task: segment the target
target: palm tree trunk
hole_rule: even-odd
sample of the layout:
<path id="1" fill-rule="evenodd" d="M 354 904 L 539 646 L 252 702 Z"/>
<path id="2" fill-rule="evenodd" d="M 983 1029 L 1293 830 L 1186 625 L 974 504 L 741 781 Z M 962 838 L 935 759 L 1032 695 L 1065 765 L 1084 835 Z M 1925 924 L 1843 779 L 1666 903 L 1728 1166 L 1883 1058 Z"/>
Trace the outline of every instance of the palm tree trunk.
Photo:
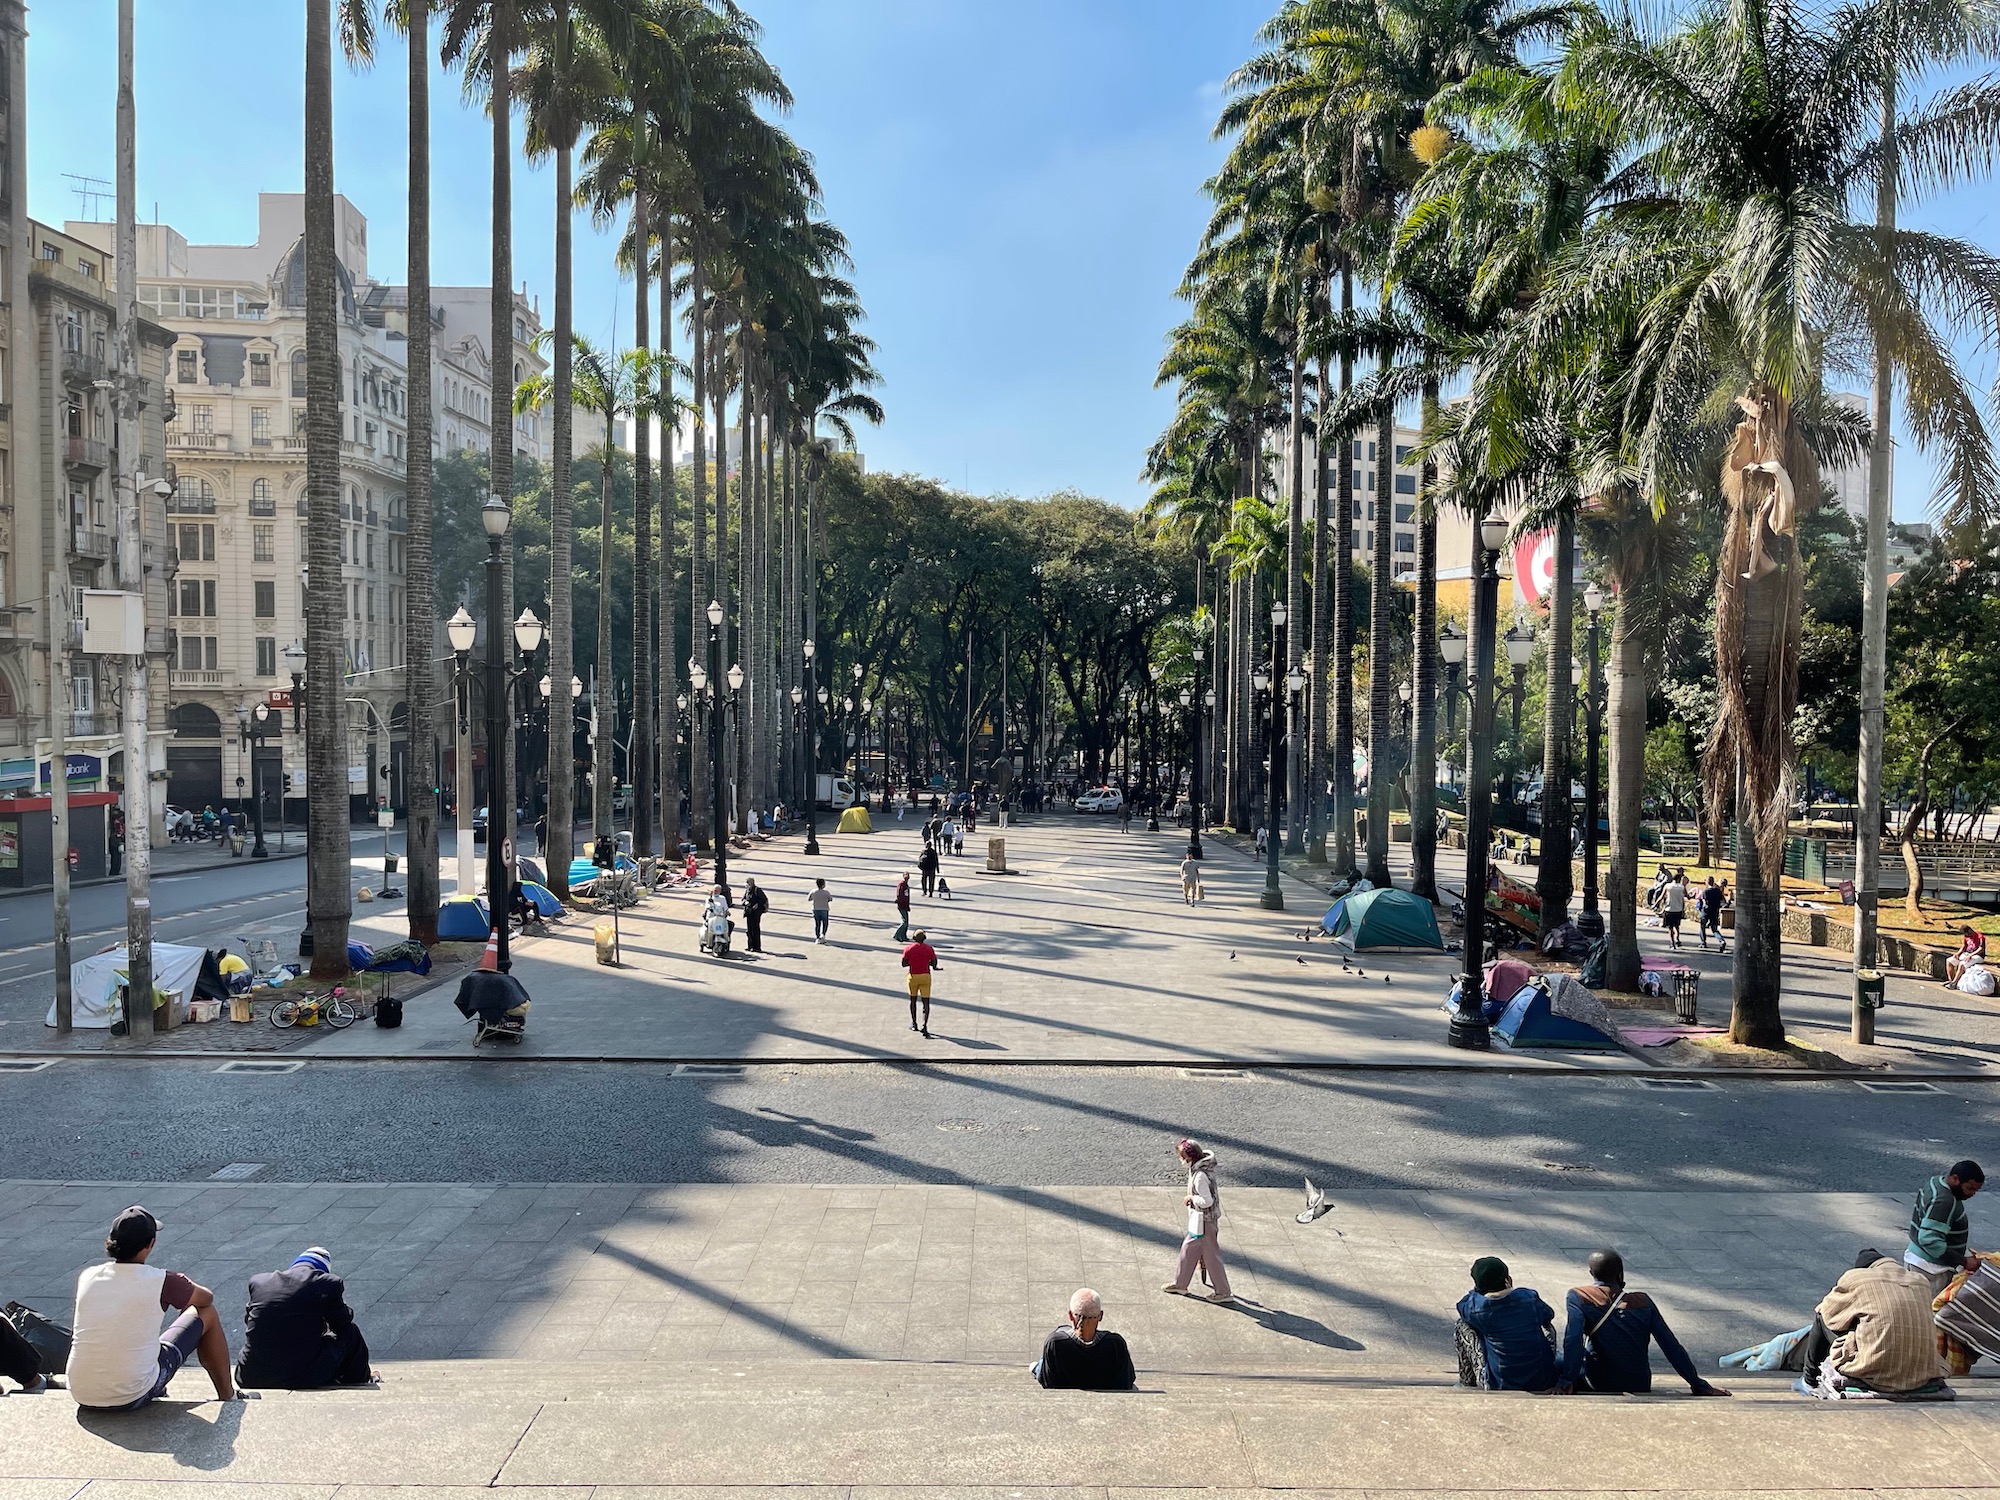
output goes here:
<path id="1" fill-rule="evenodd" d="M 1375 494 L 1369 505 L 1373 535 L 1371 586 L 1369 674 L 1369 779 L 1366 877 L 1378 888 L 1391 883 L 1388 859 L 1393 780 L 1392 776 L 1394 679 L 1392 655 L 1394 423 L 1392 406 L 1386 404 L 1378 416 L 1376 439 Z M 1386 349 L 1381 356 L 1381 368 L 1386 377 L 1392 362 Z"/>
<path id="2" fill-rule="evenodd" d="M 600 551 L 597 582 L 597 641 L 593 705 L 595 725 L 591 799 L 593 835 L 600 839 L 614 836 L 614 801 L 617 782 L 615 758 L 617 700 L 612 623 L 615 443 L 612 438 L 617 412 L 615 400 L 607 404 L 604 416 L 606 435 L 602 452 L 599 491 Z"/>
<path id="3" fill-rule="evenodd" d="M 675 542 L 679 514 L 673 443 L 677 427 L 673 377 L 673 216 L 663 203 L 660 228 L 659 327 L 662 390 L 661 413 L 660 509 L 657 582 L 658 620 L 657 704 L 659 724 L 658 765 L 659 809 L 663 852 L 671 859 L 681 839 L 678 743 L 679 734 Z"/>
<path id="4" fill-rule="evenodd" d="M 706 602 L 711 596 L 707 547 L 708 444 L 706 414 L 710 372 L 707 361 L 706 322 L 703 307 L 703 269 L 699 246 L 690 242 L 693 446 L 691 471 L 690 660 L 701 656 Z M 697 699 L 691 698 L 689 733 L 689 782 L 691 839 L 699 849 L 710 847 L 709 778 L 704 774 L 708 761 L 708 716 Z"/>
<path id="5" fill-rule="evenodd" d="M 1436 775 L 1437 667 L 1440 655 L 1437 640 L 1437 519 L 1434 493 L 1436 468 L 1428 458 L 1421 463 L 1421 492 L 1415 504 L 1416 550 L 1412 675 L 1413 679 L 1413 730 L 1409 796 L 1411 825 L 1411 889 L 1420 896 L 1436 902 Z M 1435 430 L 1440 395 L 1436 381 L 1426 381 L 1422 398 L 1422 425 L 1426 436 Z"/>
<path id="6" fill-rule="evenodd" d="M 746 315 L 745 323 L 738 328 L 737 346 L 741 385 L 738 402 L 739 430 L 739 469 L 737 489 L 736 566 L 737 598 L 735 662 L 743 665 L 747 676 L 739 700 L 733 758 L 735 785 L 734 807 L 736 832 L 740 835 L 749 833 L 753 788 L 750 775 L 756 699 L 751 674 L 756 668 L 755 660 L 746 660 L 756 605 L 752 560 L 756 543 L 754 521 L 755 459 L 752 445 L 755 423 L 755 389 L 754 366 Z"/>
<path id="7" fill-rule="evenodd" d="M 429 30 L 426 9 L 414 6 L 408 18 L 408 110 L 409 114 L 407 352 L 408 365 L 405 594 L 406 698 L 408 705 L 408 923 L 410 938 L 428 945 L 436 942 L 440 889 L 435 703 L 437 696 L 432 477 L 433 379 L 430 272 Z"/>
<path id="8" fill-rule="evenodd" d="M 1353 704 L 1354 674 L 1353 522 L 1354 500 L 1354 444 L 1350 434 L 1342 433 L 1338 445 L 1339 462 L 1332 587 L 1332 630 L 1334 663 L 1332 765 L 1334 788 L 1334 850 L 1332 862 L 1336 876 L 1350 876 L 1357 871 L 1354 820 L 1353 754 L 1355 739 Z M 1342 317 L 1351 317 L 1353 307 L 1353 271 L 1350 259 L 1342 253 L 1340 277 Z M 1353 353 L 1350 345 L 1340 351 L 1340 390 L 1344 399 L 1353 385 Z"/>
<path id="9" fill-rule="evenodd" d="M 1333 594 L 1329 572 L 1329 474 L 1326 436 L 1318 424 L 1324 413 L 1328 393 L 1329 361 L 1323 353 L 1318 360 L 1317 379 L 1318 401 L 1315 428 L 1315 486 L 1312 564 L 1311 670 L 1308 674 L 1306 723 L 1307 755 L 1305 781 L 1308 859 L 1323 864 L 1327 859 L 1326 774 L 1327 694 L 1332 675 L 1328 656 Z"/>
<path id="10" fill-rule="evenodd" d="M 1305 317 L 1304 298 L 1298 298 L 1290 358 L 1290 417 L 1289 421 L 1290 489 L 1285 572 L 1285 596 L 1287 611 L 1286 661 L 1283 665 L 1287 674 L 1298 667 L 1302 658 L 1304 535 L 1303 369 L 1300 355 Z M 1302 789 L 1305 735 L 1294 732 L 1287 736 L 1286 763 L 1279 771 L 1285 779 L 1285 851 L 1295 856 L 1304 851 L 1304 821 Z M 1282 694 L 1289 690 L 1279 681 L 1272 690 Z M 1281 831 L 1273 826 L 1271 836 L 1276 839 Z"/>
<path id="11" fill-rule="evenodd" d="M 1567 921 L 1572 884 L 1571 828 L 1575 809 L 1571 798 L 1574 707 L 1571 667 L 1573 652 L 1574 578 L 1572 568 L 1576 527 L 1573 503 L 1567 503 L 1558 511 L 1554 540 L 1555 566 L 1551 590 L 1546 652 L 1543 787 L 1541 803 L 1542 853 L 1536 884 L 1541 901 L 1541 930 L 1544 936 Z"/>
<path id="12" fill-rule="evenodd" d="M 727 510 L 728 468 L 726 410 L 727 380 L 724 364 L 725 333 L 718 296 L 715 325 L 710 332 L 710 389 L 714 407 L 716 456 L 713 542 L 711 560 L 712 577 L 710 599 L 722 605 L 718 668 L 725 676 L 731 663 L 730 632 L 732 613 L 729 587 Z M 725 714 L 720 743 L 711 750 L 724 767 L 723 788 L 724 806 L 714 810 L 716 823 L 727 830 L 734 799 L 729 778 L 730 727 Z M 717 695 L 727 692 L 726 680 L 713 683 Z"/>
<path id="13" fill-rule="evenodd" d="M 633 724 L 629 767 L 633 790 L 631 818 L 635 856 L 652 852 L 653 687 L 654 675 L 650 634 L 652 533 L 650 416 L 644 412 L 649 392 L 643 389 L 635 393 L 633 460 L 634 502 L 631 631 L 632 639 Z M 649 204 L 644 178 L 637 178 L 634 187 L 632 221 L 635 246 L 635 348 L 646 352 L 651 344 L 649 282 L 650 240 Z"/>
<path id="14" fill-rule="evenodd" d="M 489 460 L 489 496 L 511 509 L 514 496 L 514 347 L 512 307 L 511 200 L 511 61 L 515 48 L 514 0 L 492 0 L 490 24 L 492 148 L 490 319 L 491 449 Z M 488 746 L 488 837 L 512 841 L 516 832 L 509 735 Z M 513 551 L 517 543 L 510 528 L 502 568 L 502 630 L 513 617 Z M 496 911 L 507 893 L 488 891 L 488 899 Z M 500 718 L 512 722 L 511 709 Z"/>
<path id="15" fill-rule="evenodd" d="M 308 806 L 307 902 L 313 978 L 332 979 L 348 974 L 347 945 L 351 900 L 348 765 L 351 759 L 346 720 L 340 454 L 342 420 L 332 126 L 331 17 L 329 0 L 307 0 L 304 109 L 305 235 L 308 409 L 307 426 L 308 576 L 306 606 L 306 710 Z"/>
<path id="16" fill-rule="evenodd" d="M 550 609 L 547 780 L 547 806 L 542 863 L 556 897 L 567 902 L 575 816 L 574 703 L 568 688 L 575 671 L 575 629 L 573 583 L 574 501 L 573 462 L 573 363 L 574 355 L 572 150 L 559 144 L 555 161 L 555 279 L 552 340 L 552 416 Z"/>
<path id="17" fill-rule="evenodd" d="M 1635 623 L 1634 592 L 1640 583 L 1636 577 L 1620 578 L 1607 670 L 1607 810 L 1610 833 L 1605 889 L 1608 945 L 1606 983 L 1613 991 L 1636 992 L 1641 965 L 1637 936 L 1639 828 L 1642 815 L 1645 725 L 1648 690 L 1644 636 Z"/>

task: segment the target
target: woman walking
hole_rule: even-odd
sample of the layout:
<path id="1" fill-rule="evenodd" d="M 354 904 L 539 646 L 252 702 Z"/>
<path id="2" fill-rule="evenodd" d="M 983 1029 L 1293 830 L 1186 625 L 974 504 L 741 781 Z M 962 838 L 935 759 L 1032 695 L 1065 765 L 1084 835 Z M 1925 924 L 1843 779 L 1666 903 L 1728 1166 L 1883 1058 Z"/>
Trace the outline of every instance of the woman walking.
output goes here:
<path id="1" fill-rule="evenodd" d="M 1184 1294 L 1198 1265 L 1212 1289 L 1206 1300 L 1222 1305 L 1234 1304 L 1219 1246 L 1218 1232 L 1221 1213 L 1216 1158 L 1192 1139 L 1181 1139 L 1175 1150 L 1187 1171 L 1187 1189 L 1183 1204 L 1187 1212 L 1186 1229 L 1174 1280 L 1163 1285 L 1162 1290 L 1170 1294 Z"/>

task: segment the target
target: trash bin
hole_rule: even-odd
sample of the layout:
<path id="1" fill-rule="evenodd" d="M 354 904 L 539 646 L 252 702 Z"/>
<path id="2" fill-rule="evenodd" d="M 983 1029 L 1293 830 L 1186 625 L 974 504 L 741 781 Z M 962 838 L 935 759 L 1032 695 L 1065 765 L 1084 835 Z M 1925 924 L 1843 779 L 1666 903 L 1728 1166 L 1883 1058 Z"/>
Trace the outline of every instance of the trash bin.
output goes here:
<path id="1" fill-rule="evenodd" d="M 1674 977 L 1674 1002 L 1677 1019 L 1683 1024 L 1689 1025 L 1696 1024 L 1698 1017 L 1698 996 L 1699 974 L 1691 969 L 1677 970 Z"/>
<path id="2" fill-rule="evenodd" d="M 596 959 L 599 964 L 609 966 L 616 965 L 616 936 L 613 922 L 601 919 L 594 924 L 593 931 Z"/>
<path id="3" fill-rule="evenodd" d="M 1855 971 L 1856 1004 L 1859 1009 L 1867 1011 L 1878 1011 L 1884 1007 L 1886 994 L 1886 977 L 1881 971 L 1869 969 L 1860 969 Z"/>
<path id="4" fill-rule="evenodd" d="M 244 836 L 240 831 L 232 830 L 229 836 L 232 853 L 232 857 L 241 857 L 244 851 L 245 843 Z"/>
<path id="5" fill-rule="evenodd" d="M 396 875 L 399 870 L 399 856 L 392 853 L 384 855 L 385 873 L 389 875 Z"/>

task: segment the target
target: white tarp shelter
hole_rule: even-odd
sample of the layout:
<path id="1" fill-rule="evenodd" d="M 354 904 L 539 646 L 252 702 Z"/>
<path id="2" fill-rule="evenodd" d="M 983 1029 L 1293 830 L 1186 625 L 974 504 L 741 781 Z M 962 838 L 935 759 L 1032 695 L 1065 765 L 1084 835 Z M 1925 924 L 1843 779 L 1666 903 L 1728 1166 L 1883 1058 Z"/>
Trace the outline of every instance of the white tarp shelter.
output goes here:
<path id="1" fill-rule="evenodd" d="M 72 1025 L 79 1029 L 109 1029 L 119 1010 L 117 995 L 128 963 L 127 948 L 122 945 L 77 961 L 72 965 Z M 153 944 L 154 986 L 173 995 L 172 1005 L 184 1006 L 200 972 L 204 948 L 157 943 Z M 45 1025 L 56 1026 L 55 1002 L 52 998 Z"/>

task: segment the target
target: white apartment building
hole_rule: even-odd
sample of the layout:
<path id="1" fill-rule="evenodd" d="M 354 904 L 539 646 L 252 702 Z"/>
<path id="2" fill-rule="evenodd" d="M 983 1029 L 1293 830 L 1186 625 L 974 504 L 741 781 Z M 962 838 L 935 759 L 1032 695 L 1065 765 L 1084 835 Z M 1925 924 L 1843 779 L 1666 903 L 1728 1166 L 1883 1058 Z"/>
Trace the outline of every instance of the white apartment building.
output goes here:
<path id="1" fill-rule="evenodd" d="M 305 749 L 291 710 L 304 641 L 306 355 L 302 195 L 259 194 L 258 239 L 250 245 L 191 245 L 168 225 L 140 225 L 138 273 L 142 311 L 173 334 L 168 380 L 174 415 L 164 434 L 178 487 L 167 503 L 179 562 L 171 597 L 169 801 L 196 808 L 263 795 L 267 824 L 304 791 Z M 404 697 L 407 410 L 407 292 L 369 279 L 365 217 L 344 198 L 335 198 L 340 294 L 341 507 L 350 788 L 357 811 L 380 799 L 405 807 L 408 706 Z M 433 306 L 434 453 L 486 449 L 490 434 L 485 289 L 446 288 Z M 517 294 L 515 363 L 525 373 L 538 369 L 532 304 Z M 257 702 L 270 705 L 269 731 L 254 768 L 241 732 Z M 540 416 L 516 418 L 517 452 L 541 459 Z M 80 240 L 109 244 L 109 224 L 73 222 L 67 229 Z"/>
<path id="2" fill-rule="evenodd" d="M 1351 440 L 1349 456 L 1352 487 L 1352 552 L 1356 561 L 1372 563 L 1378 524 L 1391 527 L 1392 576 L 1399 579 L 1415 572 L 1416 558 L 1415 506 L 1421 471 L 1413 452 L 1420 436 L 1416 429 L 1396 427 L 1392 493 L 1378 496 L 1378 440 L 1372 436 Z M 1471 529 L 1463 517 L 1446 508 L 1438 516 L 1438 554 L 1440 570 L 1463 566 L 1470 561 Z M 1288 493 L 1290 481 L 1290 433 L 1279 432 L 1272 458 L 1280 494 Z M 1305 485 L 1309 502 L 1316 483 L 1317 444 L 1310 430 L 1303 435 Z M 1328 466 L 1329 508 L 1338 505 L 1339 470 Z"/>

